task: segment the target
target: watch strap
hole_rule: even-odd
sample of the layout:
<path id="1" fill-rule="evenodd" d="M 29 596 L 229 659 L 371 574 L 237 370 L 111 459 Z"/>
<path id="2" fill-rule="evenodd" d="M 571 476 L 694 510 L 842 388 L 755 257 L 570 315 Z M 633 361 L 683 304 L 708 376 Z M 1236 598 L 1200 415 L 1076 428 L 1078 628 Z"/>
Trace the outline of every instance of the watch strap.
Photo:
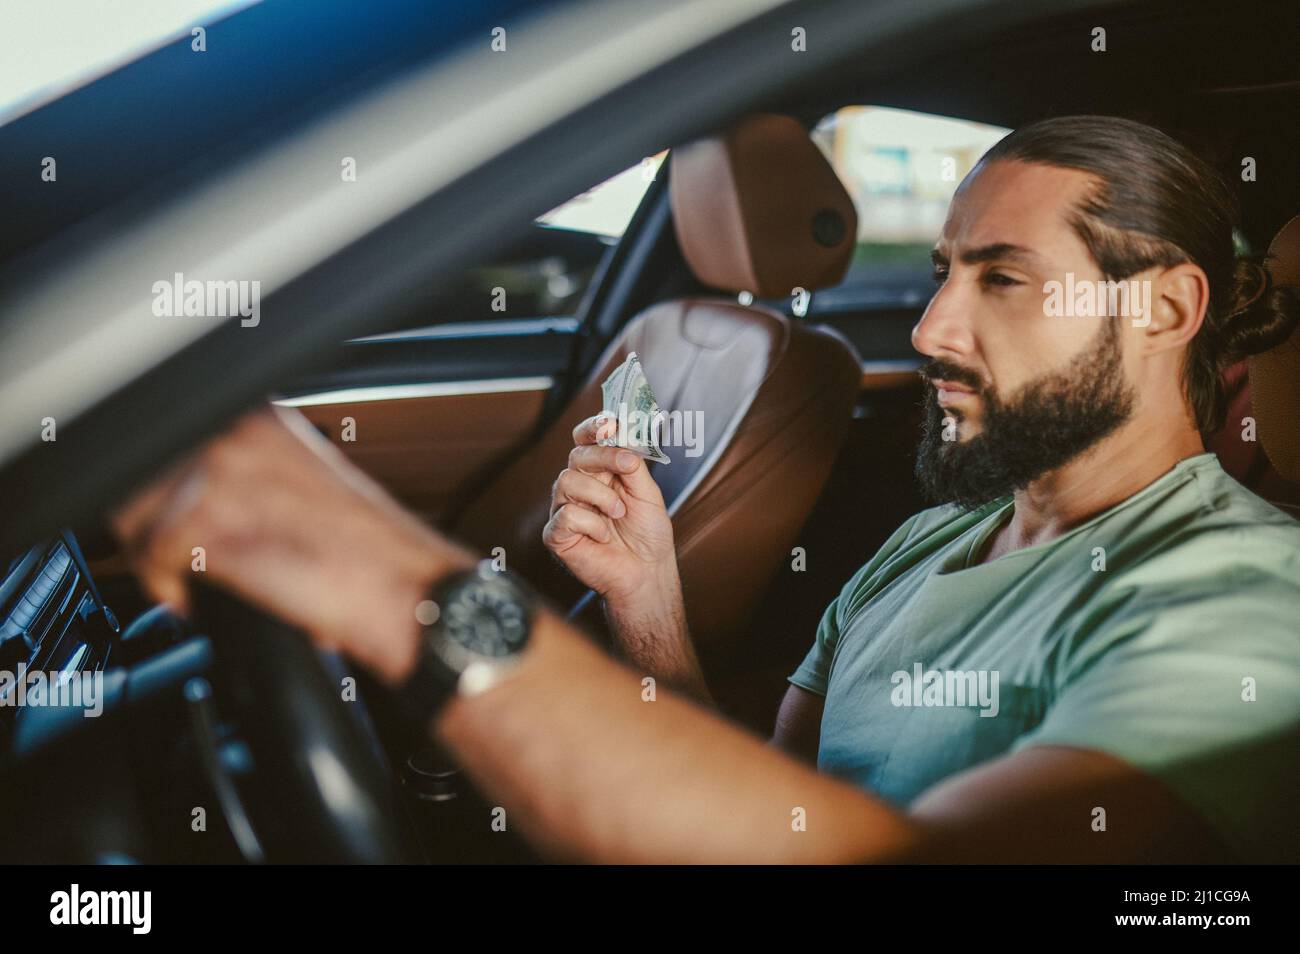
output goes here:
<path id="1" fill-rule="evenodd" d="M 421 725 L 427 724 L 438 714 L 456 692 L 460 674 L 447 665 L 429 646 L 427 631 L 422 631 L 420 639 L 420 649 L 416 667 L 402 684 L 399 691 L 403 706 L 410 718 Z"/>

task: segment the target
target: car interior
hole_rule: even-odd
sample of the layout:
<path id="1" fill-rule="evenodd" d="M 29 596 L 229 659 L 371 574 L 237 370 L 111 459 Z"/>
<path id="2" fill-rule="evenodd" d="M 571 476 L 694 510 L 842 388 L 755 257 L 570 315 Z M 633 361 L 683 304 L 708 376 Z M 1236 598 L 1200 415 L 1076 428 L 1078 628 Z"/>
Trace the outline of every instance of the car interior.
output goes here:
<path id="1" fill-rule="evenodd" d="M 1095 15 L 1062 14 L 998 30 L 991 39 L 910 50 L 905 69 L 877 59 L 791 88 L 687 141 L 668 143 L 662 164 L 626 155 L 624 165 L 642 186 L 616 235 L 531 221 L 494 255 L 413 303 L 400 323 L 335 343 L 283 377 L 271 398 L 297 410 L 408 509 L 484 554 L 502 553 L 509 566 L 600 641 L 606 638 L 599 603 L 542 546 L 551 485 L 567 460 L 575 424 L 601 409 L 601 382 L 636 351 L 663 406 L 703 409 L 704 452 L 652 469 L 672 515 L 690 630 L 713 694 L 726 715 L 756 733 L 769 734 L 789 675 L 807 650 L 825 605 L 899 524 L 925 505 L 911 473 L 920 418 L 919 358 L 908 340 L 931 292 L 924 247 L 883 263 L 859 250 L 863 222 L 891 200 L 890 187 L 859 188 L 836 157 L 834 127 L 871 108 L 1005 129 L 1042 116 L 1101 111 L 1159 124 L 1231 172 L 1249 155 L 1261 173 L 1241 186 L 1243 246 L 1265 258 L 1276 279 L 1300 283 L 1300 182 L 1292 173 L 1299 140 L 1300 75 L 1280 38 L 1300 28 L 1294 5 L 1264 19 L 1201 3 L 1181 5 L 1172 34 L 1167 5 L 1123 5 L 1106 19 L 1113 49 L 1100 58 L 1077 40 Z M 473 836 L 461 820 L 485 805 L 446 756 L 411 736 L 376 686 L 337 657 L 312 667 L 307 649 L 213 593 L 200 596 L 208 615 L 259 632 L 284 652 L 240 668 L 230 658 L 263 652 L 248 638 L 221 660 L 205 634 L 148 600 L 110 537 L 94 524 L 63 530 L 12 554 L 0 584 L 0 669 L 103 670 L 109 717 L 87 725 L 52 712 L 0 710 L 0 774 L 26 783 L 0 786 L 0 855 L 7 860 L 107 861 L 412 860 L 479 862 L 536 860 L 521 840 Z M 1273 382 L 1300 379 L 1300 344 L 1290 345 L 1227 370 L 1228 422 L 1208 443 L 1235 479 L 1300 520 L 1300 433 L 1292 426 L 1298 394 Z M 346 756 L 368 817 L 340 825 L 326 807 L 283 804 L 300 768 L 270 753 L 303 750 L 325 737 Z M 355 675 L 367 704 L 361 733 L 323 708 L 322 673 Z M 212 840 L 177 840 L 155 822 L 193 804 L 219 805 Z M 246 673 L 259 672 L 286 717 L 270 720 Z M 1078 78 L 1068 86 L 1033 81 L 1049 64 Z M 504 313 L 486 304 L 497 287 L 510 296 Z M 1240 439 L 1247 418 L 1258 424 L 1258 442 Z M 10 235 L 3 254 L 18 255 L 20 241 Z"/>

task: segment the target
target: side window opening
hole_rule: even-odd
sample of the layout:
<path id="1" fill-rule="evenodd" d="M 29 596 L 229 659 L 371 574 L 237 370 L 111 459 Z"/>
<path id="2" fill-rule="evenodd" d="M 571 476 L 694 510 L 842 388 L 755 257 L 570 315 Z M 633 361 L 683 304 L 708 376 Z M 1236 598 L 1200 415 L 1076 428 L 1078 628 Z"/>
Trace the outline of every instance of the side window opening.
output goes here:
<path id="1" fill-rule="evenodd" d="M 915 361 L 909 333 L 933 293 L 929 253 L 942 227 L 953 192 L 986 150 L 1011 131 L 1003 127 L 888 107 L 853 105 L 842 107 L 819 121 L 811 132 L 854 201 L 858 217 L 857 247 L 842 283 L 814 293 L 805 320 L 831 324 L 850 338 L 866 362 Z M 788 298 L 767 304 L 790 315 L 792 302 Z"/>
<path id="2" fill-rule="evenodd" d="M 1001 127 L 904 110 L 870 106 L 845 106 L 818 122 L 811 135 L 825 154 L 853 199 L 858 215 L 857 247 L 844 283 L 821 293 L 823 308 L 923 307 L 930 296 L 930 250 L 942 227 L 949 203 L 958 185 L 986 150 L 1011 131 Z"/>

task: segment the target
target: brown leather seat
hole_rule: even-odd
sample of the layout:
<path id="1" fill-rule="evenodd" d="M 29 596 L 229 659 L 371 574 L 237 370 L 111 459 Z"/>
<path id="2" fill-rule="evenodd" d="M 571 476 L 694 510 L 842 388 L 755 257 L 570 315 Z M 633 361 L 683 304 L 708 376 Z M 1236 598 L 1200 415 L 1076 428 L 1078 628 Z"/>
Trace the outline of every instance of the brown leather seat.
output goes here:
<path id="1" fill-rule="evenodd" d="M 1280 346 L 1234 365 L 1224 373 L 1229 405 L 1225 426 L 1207 441 L 1207 449 L 1215 451 L 1225 469 L 1238 481 L 1282 509 L 1300 518 L 1300 428 L 1295 423 L 1300 416 L 1300 327 Z M 1300 215 L 1287 222 L 1270 243 L 1265 262 L 1275 284 L 1300 286 Z M 1242 420 L 1252 416 L 1256 422 L 1256 441 L 1242 440 Z"/>
<path id="2" fill-rule="evenodd" d="M 850 346 L 835 334 L 802 325 L 768 309 L 738 304 L 734 298 L 700 298 L 660 302 L 634 318 L 606 351 L 587 380 L 543 436 L 493 480 L 455 522 L 454 533 L 485 550 L 504 546 L 509 564 L 563 606 L 572 605 L 585 591 L 546 551 L 541 541 L 552 483 L 567 463 L 573 425 L 601 409 L 601 383 L 631 350 L 637 353 L 664 412 L 700 413 L 703 427 L 702 453 L 689 458 L 683 446 L 666 446 L 671 465 L 649 464 L 672 514 L 689 624 L 707 672 L 711 676 L 742 648 L 745 623 L 777 567 L 791 556 L 796 537 L 821 490 L 846 433 L 861 376 L 861 364 Z M 760 115 L 746 119 L 726 133 L 675 149 L 671 159 L 670 198 L 678 240 L 688 265 L 705 284 L 730 292 L 772 298 L 835 284 L 842 278 L 856 241 L 856 217 L 852 202 L 822 154 L 797 122 L 784 116 Z"/>

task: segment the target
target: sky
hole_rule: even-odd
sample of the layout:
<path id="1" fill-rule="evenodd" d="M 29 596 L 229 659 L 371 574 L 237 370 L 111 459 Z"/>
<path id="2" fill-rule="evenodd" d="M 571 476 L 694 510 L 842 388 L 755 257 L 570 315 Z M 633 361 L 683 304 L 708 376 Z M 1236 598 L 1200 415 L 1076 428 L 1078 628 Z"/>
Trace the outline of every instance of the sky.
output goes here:
<path id="1" fill-rule="evenodd" d="M 4 0 L 0 20 L 0 123 L 9 121 L 183 35 L 188 35 L 192 26 L 208 24 L 232 12 L 251 6 L 260 0 Z"/>

